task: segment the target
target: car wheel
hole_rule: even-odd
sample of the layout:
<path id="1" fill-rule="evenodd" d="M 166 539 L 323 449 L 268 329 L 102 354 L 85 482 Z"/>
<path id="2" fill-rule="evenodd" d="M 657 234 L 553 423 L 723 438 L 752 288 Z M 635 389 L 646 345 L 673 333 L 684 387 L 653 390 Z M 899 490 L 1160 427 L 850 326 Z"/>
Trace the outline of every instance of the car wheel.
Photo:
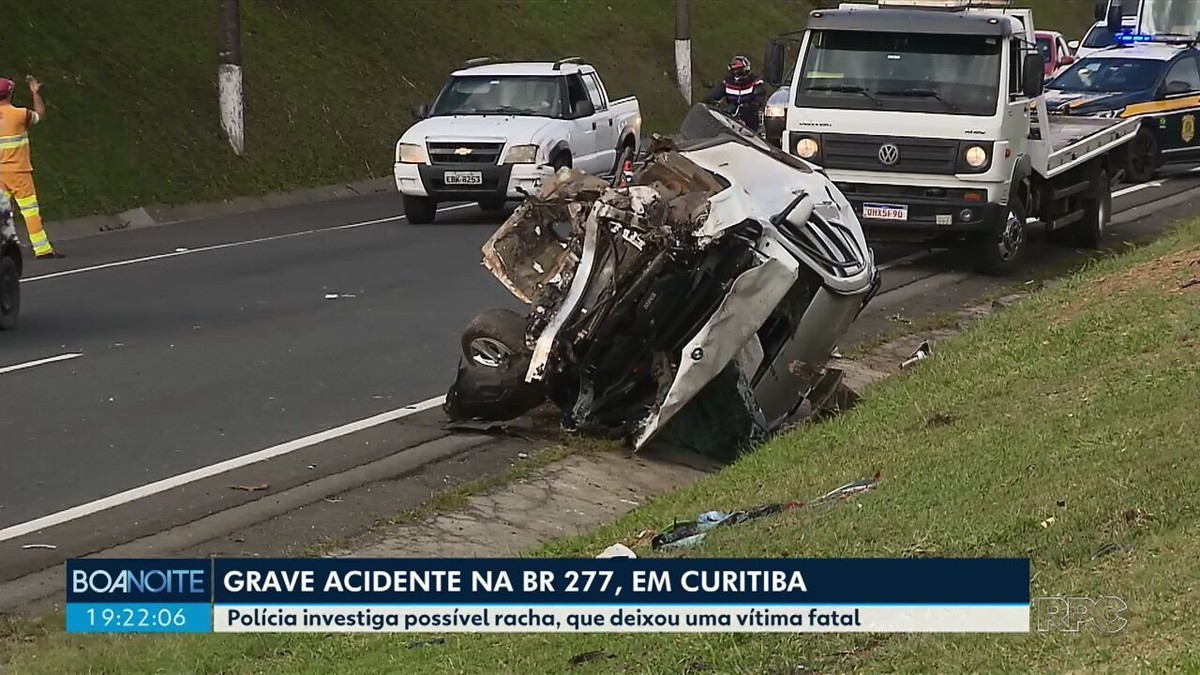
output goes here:
<path id="1" fill-rule="evenodd" d="M 405 220 L 409 223 L 418 225 L 431 223 L 435 220 L 437 212 L 437 205 L 436 201 L 428 197 L 424 197 L 404 195 L 403 200 Z"/>
<path id="2" fill-rule="evenodd" d="M 0 330 L 12 330 L 17 326 L 20 309 L 20 282 L 16 262 L 10 257 L 6 255 L 0 258 Z"/>
<path id="3" fill-rule="evenodd" d="M 1073 243 L 1081 248 L 1098 249 L 1101 245 L 1108 226 L 1112 208 L 1112 194 L 1108 171 L 1102 168 L 1098 172 L 1095 185 L 1083 205 L 1085 212 L 1084 218 L 1068 227 Z"/>
<path id="4" fill-rule="evenodd" d="M 529 353 L 525 344 L 526 326 L 526 318 L 515 312 L 505 309 L 490 309 L 475 317 L 461 335 L 461 345 L 463 356 L 474 365 L 488 368 L 505 369 L 511 366 L 519 355 Z"/>
<path id="5" fill-rule="evenodd" d="M 1010 200 L 1009 207 L 1002 222 L 998 223 L 975 241 L 976 253 L 976 267 L 982 273 L 994 276 L 1004 276 L 1012 272 L 1020 263 L 1027 248 L 1028 236 L 1025 208 L 1020 198 L 1014 195 Z"/>
<path id="6" fill-rule="evenodd" d="M 1143 126 L 1129 144 L 1126 160 L 1125 177 L 1128 182 L 1141 183 L 1151 180 L 1157 172 L 1161 162 L 1161 155 L 1155 134 L 1148 128 Z"/>

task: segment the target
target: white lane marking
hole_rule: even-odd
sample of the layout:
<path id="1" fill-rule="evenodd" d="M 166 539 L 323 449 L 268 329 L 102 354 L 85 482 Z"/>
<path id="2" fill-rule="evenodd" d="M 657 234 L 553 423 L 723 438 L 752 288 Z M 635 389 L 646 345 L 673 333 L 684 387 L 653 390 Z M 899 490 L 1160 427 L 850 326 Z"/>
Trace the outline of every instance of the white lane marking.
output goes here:
<path id="1" fill-rule="evenodd" d="M 28 283 L 89 272 L 131 265 L 198 253 L 225 249 L 334 231 L 354 229 L 372 225 L 403 220 L 406 216 L 400 215 L 351 223 L 327 228 L 313 229 L 247 240 L 231 242 L 189 249 L 183 248 L 166 253 L 100 264 L 23 278 L 21 283 Z M 438 209 L 439 213 L 475 207 L 475 204 L 463 204 Z"/>
<path id="2" fill-rule="evenodd" d="M 1115 198 L 1123 196 L 1149 188 L 1155 188 L 1162 187 L 1164 181 L 1151 181 L 1145 183 L 1134 185 L 1117 191 L 1112 193 L 1112 197 Z"/>
<path id="3" fill-rule="evenodd" d="M 898 258 L 876 266 L 881 272 L 889 269 L 931 256 L 945 249 L 935 249 L 931 250 L 922 251 Z"/>
<path id="4" fill-rule="evenodd" d="M 4 367 L 0 367 L 0 374 L 4 374 L 52 363 L 69 360 L 83 356 L 83 353 L 65 353 L 59 355 Z"/>
<path id="5" fill-rule="evenodd" d="M 440 396 L 321 432 L 154 482 L 0 530 L 0 541 L 6 541 L 61 524 L 172 489 L 190 483 L 279 456 L 422 412 L 442 404 L 446 397 Z"/>

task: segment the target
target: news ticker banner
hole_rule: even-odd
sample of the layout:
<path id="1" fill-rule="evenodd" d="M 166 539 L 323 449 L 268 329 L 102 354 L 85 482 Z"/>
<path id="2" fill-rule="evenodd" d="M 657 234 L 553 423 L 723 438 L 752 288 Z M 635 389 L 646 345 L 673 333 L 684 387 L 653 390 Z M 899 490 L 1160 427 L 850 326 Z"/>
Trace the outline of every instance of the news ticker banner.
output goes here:
<path id="1" fill-rule="evenodd" d="M 1025 559 L 219 559 L 73 559 L 67 561 L 66 626 L 68 633 L 349 632 L 484 633 L 507 632 L 946 632 L 1021 633 L 1030 631 L 1030 563 Z"/>

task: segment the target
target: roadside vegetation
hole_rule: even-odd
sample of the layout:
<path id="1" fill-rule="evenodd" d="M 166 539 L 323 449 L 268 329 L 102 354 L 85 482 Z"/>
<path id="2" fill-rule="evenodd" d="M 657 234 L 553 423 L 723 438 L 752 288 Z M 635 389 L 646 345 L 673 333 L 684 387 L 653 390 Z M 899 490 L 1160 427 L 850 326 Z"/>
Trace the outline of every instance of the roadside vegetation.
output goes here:
<path id="1" fill-rule="evenodd" d="M 48 120 L 33 133 L 33 153 L 43 216 L 50 219 L 101 212 L 110 213 L 146 204 L 203 201 L 390 176 L 395 139 L 411 122 L 410 107 L 433 97 L 450 71 L 467 59 L 487 54 L 503 59 L 551 59 L 579 54 L 599 67 L 614 96 L 639 95 L 648 130 L 668 130 L 680 120 L 685 104 L 674 88 L 674 3 L 667 0 L 431 0 L 328 2 L 245 0 L 241 3 L 247 155 L 238 159 L 220 138 L 215 85 L 217 2 L 193 0 L 87 3 L 74 0 L 40 0 L 7 5 L 0 74 L 18 81 L 17 105 L 29 104 L 23 76 L 32 72 L 42 80 Z M 693 0 L 694 72 L 697 94 L 703 81 L 718 81 L 731 54 L 746 53 L 758 68 L 767 38 L 802 26 L 811 2 L 803 0 Z M 1077 38 L 1089 22 L 1091 0 L 1030 0 L 1038 10 L 1038 26 L 1059 27 Z"/>
<path id="2" fill-rule="evenodd" d="M 571 672 L 724 673 L 842 672 L 858 669 L 916 672 L 1131 672 L 1199 670 L 1200 594 L 1193 563 L 1200 554 L 1196 475 L 1200 474 L 1200 417 L 1195 413 L 1200 371 L 1200 224 L 1197 220 L 1146 247 L 1101 262 L 969 328 L 916 367 L 869 390 L 860 405 L 837 419 L 792 431 L 692 487 L 672 493 L 585 537 L 562 540 L 535 553 L 544 556 L 593 556 L 616 540 L 633 544 L 641 533 L 711 509 L 730 511 L 770 502 L 810 500 L 839 485 L 882 473 L 878 487 L 824 510 L 798 510 L 712 532 L 702 544 L 677 555 L 716 557 L 1030 557 L 1033 565 L 1032 596 L 1120 596 L 1128 605 L 1128 625 L 1117 634 L 962 636 L 907 634 L 821 635 L 451 635 L 430 642 L 406 635 L 112 637 L 63 635 L 61 614 L 38 623 L 14 623 L 3 638 L 11 673 L 94 673 L 563 672 L 578 655 L 590 655 Z"/>

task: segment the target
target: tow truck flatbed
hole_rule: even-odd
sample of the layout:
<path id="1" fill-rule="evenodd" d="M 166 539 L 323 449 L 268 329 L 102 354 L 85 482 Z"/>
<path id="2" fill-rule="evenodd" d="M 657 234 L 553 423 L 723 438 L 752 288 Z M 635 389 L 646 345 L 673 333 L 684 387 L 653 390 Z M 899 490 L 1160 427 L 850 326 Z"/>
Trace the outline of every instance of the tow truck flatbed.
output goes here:
<path id="1" fill-rule="evenodd" d="M 1140 122 L 1135 119 L 1100 118 L 1048 115 L 1049 140 L 1042 137 L 1040 124 L 1035 123 L 1031 129 L 1029 153 L 1034 171 L 1045 178 L 1051 178 L 1103 155 L 1132 140 L 1138 131 Z"/>

